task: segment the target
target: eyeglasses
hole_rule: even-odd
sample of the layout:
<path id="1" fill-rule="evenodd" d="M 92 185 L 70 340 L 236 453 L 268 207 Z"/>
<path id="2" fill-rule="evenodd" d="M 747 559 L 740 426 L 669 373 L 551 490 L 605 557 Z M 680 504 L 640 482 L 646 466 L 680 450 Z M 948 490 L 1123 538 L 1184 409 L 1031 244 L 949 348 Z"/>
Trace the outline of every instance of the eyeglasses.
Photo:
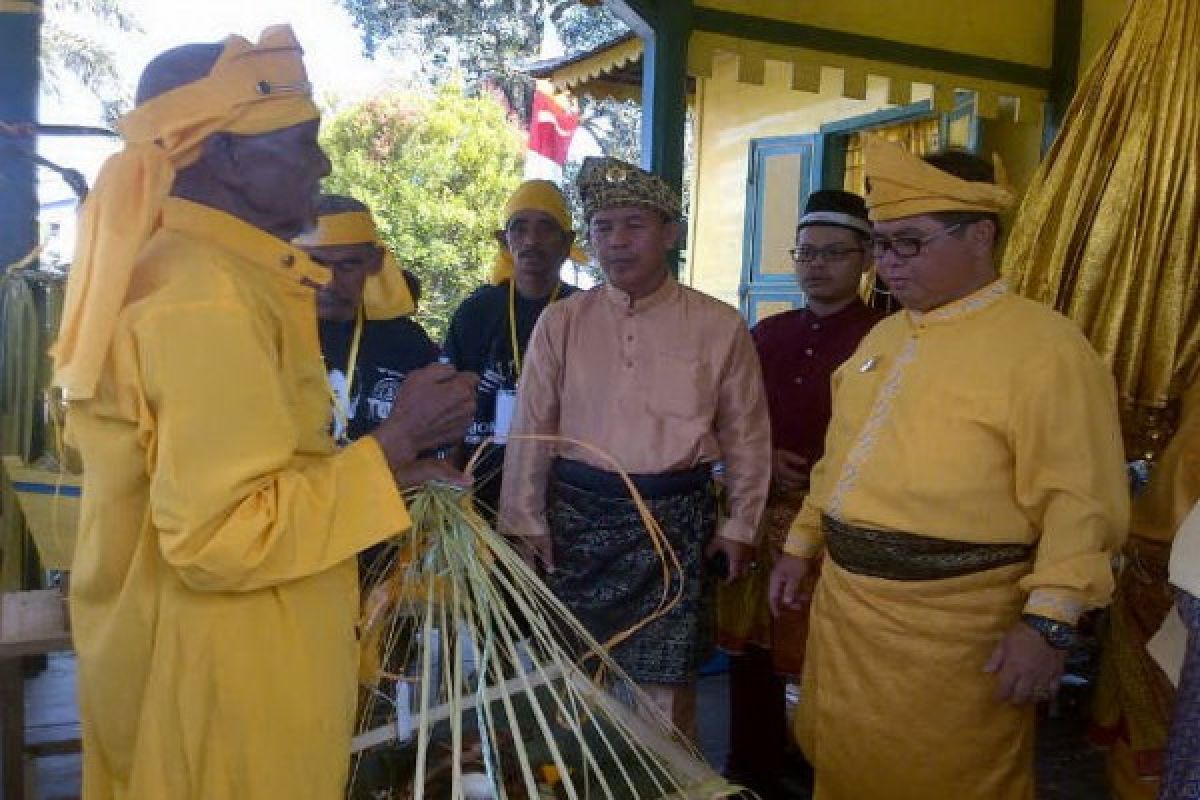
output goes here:
<path id="1" fill-rule="evenodd" d="M 918 257 L 926 244 L 964 227 L 962 222 L 942 229 L 925 237 L 900 236 L 890 239 L 877 237 L 873 239 L 872 244 L 873 255 L 876 260 L 882 259 L 890 249 L 898 257 L 902 259 Z"/>
<path id="2" fill-rule="evenodd" d="M 852 254 L 865 252 L 863 248 L 855 248 L 838 245 L 832 245 L 822 248 L 816 248 L 809 246 L 803 246 L 791 248 L 787 251 L 794 263 L 806 265 L 815 263 L 819 257 L 829 264 L 841 264 L 846 262 Z"/>

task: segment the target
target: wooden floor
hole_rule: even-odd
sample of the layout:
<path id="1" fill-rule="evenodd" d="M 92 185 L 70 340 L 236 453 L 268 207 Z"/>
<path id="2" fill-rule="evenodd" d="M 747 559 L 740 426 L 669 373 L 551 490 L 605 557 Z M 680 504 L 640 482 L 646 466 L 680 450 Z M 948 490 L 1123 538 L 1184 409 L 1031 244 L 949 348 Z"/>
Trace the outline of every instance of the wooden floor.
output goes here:
<path id="1" fill-rule="evenodd" d="M 1084 743 L 1082 733 L 1086 716 L 1087 694 L 1065 703 L 1059 715 L 1040 719 L 1038 737 L 1038 796 L 1040 800 L 1103 800 L 1109 796 L 1104 783 L 1102 757 Z M 26 683 L 27 738 L 33 742 L 78 736 L 78 715 L 75 697 L 75 659 L 72 653 L 59 653 L 50 655 L 46 669 Z M 702 749 L 709 760 L 720 771 L 728 749 L 728 681 L 725 673 L 701 677 L 698 704 L 699 737 Z M 36 766 L 36 800 L 73 800 L 80 797 L 81 760 L 79 754 L 40 758 Z"/>
<path id="2" fill-rule="evenodd" d="M 27 740 L 31 742 L 49 741 L 77 738 L 79 734 L 78 713 L 75 695 L 75 657 L 69 653 L 56 653 L 49 656 L 46 669 L 26 683 L 26 708 Z M 74 800 L 80 797 L 81 757 L 77 754 L 40 757 L 36 763 L 35 783 L 37 800 Z"/>

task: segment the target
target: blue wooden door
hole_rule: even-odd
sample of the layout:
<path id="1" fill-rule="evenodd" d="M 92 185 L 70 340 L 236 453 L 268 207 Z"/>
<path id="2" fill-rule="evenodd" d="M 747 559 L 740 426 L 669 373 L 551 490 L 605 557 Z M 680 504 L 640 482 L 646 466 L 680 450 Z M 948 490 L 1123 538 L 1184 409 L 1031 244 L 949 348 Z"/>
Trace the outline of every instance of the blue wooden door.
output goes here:
<path id="1" fill-rule="evenodd" d="M 749 324 L 753 325 L 766 316 L 803 305 L 804 297 L 796 283 L 788 249 L 794 246 L 795 232 L 807 196 L 815 185 L 812 175 L 821 168 L 815 153 L 817 138 L 815 134 L 755 139 L 750 142 L 742 273 L 740 289 L 741 309 Z"/>

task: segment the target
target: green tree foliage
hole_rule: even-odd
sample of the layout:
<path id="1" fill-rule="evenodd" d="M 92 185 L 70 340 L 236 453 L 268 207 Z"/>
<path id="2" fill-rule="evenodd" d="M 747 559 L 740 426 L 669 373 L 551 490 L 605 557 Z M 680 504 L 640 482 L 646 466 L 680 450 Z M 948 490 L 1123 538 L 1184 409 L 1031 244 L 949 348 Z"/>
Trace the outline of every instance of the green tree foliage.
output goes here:
<path id="1" fill-rule="evenodd" d="M 553 24 L 569 54 L 585 51 L 629 32 L 627 26 L 606 7 L 584 7 L 575 0 L 465 0 L 451 4 L 441 0 L 338 0 L 352 15 L 361 32 L 367 53 L 390 44 L 422 48 L 427 80 L 436 84 L 447 72 L 461 72 L 473 88 L 488 84 L 500 90 L 523 121 L 527 121 L 534 83 L 522 70 L 537 58 L 548 24 Z M 584 124 L 590 115 L 608 115 L 612 109 L 602 104 L 585 109 Z"/>
<path id="2" fill-rule="evenodd" d="M 510 121 L 504 107 L 489 95 L 469 96 L 459 82 L 443 85 L 431 99 L 412 95 L 394 95 L 368 101 L 337 116 L 329 125 L 322 141 L 334 167 L 325 189 L 354 196 L 373 209 L 381 234 L 401 263 L 420 278 L 424 290 L 418 319 L 435 339 L 440 339 L 455 308 L 468 293 L 487 279 L 496 246 L 492 234 L 499 226 L 502 207 L 520 180 L 525 137 Z"/>

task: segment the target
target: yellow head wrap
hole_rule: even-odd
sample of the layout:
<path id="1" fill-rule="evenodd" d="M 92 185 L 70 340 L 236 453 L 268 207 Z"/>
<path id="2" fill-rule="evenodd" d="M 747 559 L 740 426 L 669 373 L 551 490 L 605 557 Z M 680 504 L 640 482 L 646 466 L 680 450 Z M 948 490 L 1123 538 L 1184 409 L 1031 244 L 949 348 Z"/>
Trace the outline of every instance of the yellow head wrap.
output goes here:
<path id="1" fill-rule="evenodd" d="M 264 31 L 257 46 L 236 35 L 226 39 L 222 53 L 208 76 L 154 97 L 125 116 L 119 124 L 126 148 L 106 161 L 82 211 L 75 256 L 67 286 L 62 324 L 53 352 L 55 364 L 54 384 L 64 387 L 72 400 L 91 397 L 105 359 L 139 251 L 160 225 L 162 205 L 171 190 L 177 171 L 197 161 L 204 139 L 217 132 L 251 135 L 279 130 L 319 118 L 302 60 L 302 51 L 289 26 L 275 26 Z"/>
<path id="2" fill-rule="evenodd" d="M 551 215 L 565 232 L 573 229 L 571 216 L 562 192 L 553 182 L 545 180 L 527 180 L 518 186 L 504 208 L 503 221 L 505 226 L 513 215 L 522 211 L 538 211 Z M 515 266 L 511 253 L 505 247 L 500 247 L 493 264 L 492 283 L 499 284 L 514 276 Z M 585 252 L 577 245 L 573 245 L 569 254 L 570 259 L 579 263 L 586 263 L 589 259 Z"/>
<path id="3" fill-rule="evenodd" d="M 866 200 L 870 218 L 874 223 L 930 213 L 953 211 L 976 211 L 986 213 L 1001 213 L 1012 206 L 1015 196 L 1011 189 L 1004 185 L 1003 170 L 997 162 L 997 184 L 963 180 L 940 169 L 909 153 L 901 146 L 877 136 L 867 136 L 864 145 L 864 168 L 867 185 Z"/>
<path id="4" fill-rule="evenodd" d="M 414 313 L 415 303 L 401 267 L 393 255 L 379 237 L 372 215 L 364 210 L 323 214 L 319 216 L 316 228 L 294 239 L 293 244 L 303 248 L 368 244 L 380 247 L 384 251 L 383 263 L 379 272 L 368 277 L 364 287 L 363 302 L 365 317 L 370 320 L 392 319 Z"/>

